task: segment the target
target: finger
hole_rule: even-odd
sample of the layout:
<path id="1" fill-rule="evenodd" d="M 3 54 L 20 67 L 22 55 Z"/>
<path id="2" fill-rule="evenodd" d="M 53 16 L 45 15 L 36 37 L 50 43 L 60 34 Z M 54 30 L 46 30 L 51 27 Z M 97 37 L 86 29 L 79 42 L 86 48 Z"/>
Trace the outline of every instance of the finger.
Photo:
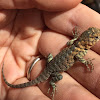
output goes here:
<path id="1" fill-rule="evenodd" d="M 57 89 L 57 90 L 55 94 L 55 100 L 66 100 L 70 98 L 70 100 L 81 100 L 79 99 L 84 100 L 86 99 L 91 100 L 99 100 L 97 97 L 92 94 L 87 90 L 79 84 L 73 79 L 68 75 L 64 73 L 61 75 L 63 75 L 63 79 L 57 82 L 56 81 Z M 44 91 L 45 94 L 47 94 L 47 91 L 44 90 L 45 86 L 46 88 L 46 83 L 45 85 L 41 84 L 40 83 L 40 87 L 42 91 Z M 48 83 L 47 82 L 47 86 L 46 90 L 48 90 L 48 88 L 50 88 L 50 84 L 48 87 Z M 50 97 L 52 90 L 51 90 L 49 94 L 47 95 L 51 98 L 53 97 Z"/>
<path id="2" fill-rule="evenodd" d="M 44 15 L 45 22 L 48 27 L 52 30 L 57 31 L 55 32 L 60 32 L 62 34 L 67 35 L 72 37 L 73 35 L 72 36 L 72 31 L 75 26 L 77 26 L 77 28 L 80 34 L 84 31 L 88 29 L 90 27 L 95 27 L 100 28 L 100 14 L 87 7 L 82 4 L 79 4 L 78 6 L 68 11 L 63 12 L 51 13 L 45 12 Z M 98 44 L 93 47 L 93 50 L 98 53 L 100 54 L 100 41 Z"/>
<path id="3" fill-rule="evenodd" d="M 99 21 L 100 23 L 100 14 L 91 9 L 86 6 L 82 4 L 80 4 L 78 5 L 74 8 L 68 11 L 63 12 L 51 13 L 53 12 L 48 13 L 50 12 L 44 12 L 44 17 L 46 25 L 51 29 L 55 31 L 60 32 L 67 35 L 72 36 L 72 32 L 71 34 L 73 28 L 76 26 L 77 26 L 80 32 L 82 32 L 88 28 L 89 27 L 94 27 L 92 26 L 97 27 L 99 28 L 100 26 Z"/>
<path id="4" fill-rule="evenodd" d="M 100 74 L 99 71 L 100 73 L 100 69 L 99 65 L 100 65 L 99 59 L 100 61 L 100 56 L 98 54 L 91 50 L 88 50 L 88 55 L 87 53 L 86 58 L 91 58 L 89 59 L 95 58 L 95 60 L 93 62 L 95 68 L 94 69 L 92 73 L 85 71 L 88 69 L 84 68 L 86 66 L 84 65 L 79 63 L 78 65 L 78 63 L 74 66 L 68 71 L 71 76 L 72 74 L 72 78 L 73 77 L 86 88 L 96 95 L 96 96 L 100 97 L 99 92 L 100 94 L 100 87 L 99 82 L 100 84 L 100 77 L 99 79 Z M 68 37 L 65 36 L 61 34 L 58 34 L 54 32 L 47 31 L 46 33 L 45 31 L 40 39 L 39 45 L 40 49 L 40 51 L 43 55 L 47 56 L 50 52 L 51 53 L 53 54 L 54 57 L 57 53 L 58 55 L 58 52 L 62 50 L 62 49 L 66 44 L 67 40 L 68 42 Z M 96 91 L 98 92 L 95 92 Z"/>
<path id="5" fill-rule="evenodd" d="M 35 7 L 36 7 L 43 10 L 50 11 L 61 11 L 70 9 L 74 7 L 79 4 L 82 0 L 74 0 L 76 1 L 72 0 L 35 0 L 34 3 L 35 3 Z"/>
<path id="6" fill-rule="evenodd" d="M 45 33 L 44 31 L 39 41 L 39 50 L 46 58 L 49 53 L 50 53 L 54 54 L 52 55 L 54 56 L 60 52 L 60 50 L 64 48 L 65 46 L 66 48 L 66 44 L 69 40 L 69 38 L 61 34 L 57 33 L 53 31 L 47 30 Z M 43 45 L 44 43 L 44 47 Z"/>
<path id="7" fill-rule="evenodd" d="M 51 11 L 61 11 L 66 9 L 70 9 L 74 7 L 79 4 L 82 0 L 74 0 L 76 1 L 72 0 L 30 0 L 32 1 L 28 0 L 20 0 L 22 1 L 18 0 L 15 0 L 11 1 L 13 0 L 9 0 L 6 2 L 5 0 L 1 0 L 3 1 L 0 1 L 0 8 L 5 9 L 21 9 L 34 8 L 32 7 L 38 8 L 42 10 L 44 10 L 48 11 L 46 10 Z M 10 3 L 7 3 L 8 2 Z"/>
<path id="8" fill-rule="evenodd" d="M 100 65 L 99 67 L 100 63 L 100 56 L 98 54 L 91 50 L 88 50 L 88 52 L 85 58 L 86 59 L 90 58 L 91 59 L 95 58 L 94 59 L 92 62 L 94 66 L 94 70 L 91 72 L 88 71 L 85 65 L 84 65 L 79 62 L 76 63 L 72 68 L 68 70 L 68 73 L 81 84 L 95 95 L 99 98 L 100 98 Z M 91 65 L 88 66 L 91 67 Z"/>
<path id="9" fill-rule="evenodd" d="M 23 100 L 21 99 L 26 100 L 51 100 L 46 96 L 45 96 L 37 86 L 32 86 L 24 88 L 23 89 L 21 88 L 17 89 L 13 89 L 13 88 L 9 90 L 11 91 L 8 91 L 6 99 L 9 100 Z M 22 79 L 18 79 L 15 83 L 12 84 L 20 84 L 20 82 L 23 83 L 23 82 L 27 82 L 29 81 L 25 78 L 20 78 Z"/>
<path id="10" fill-rule="evenodd" d="M 63 99 L 61 100 L 66 100 L 70 98 L 70 100 L 81 100 L 79 99 L 84 100 L 86 99 L 91 100 L 99 100 L 97 97 L 92 94 L 87 90 L 79 84 L 70 76 L 66 73 L 62 73 L 63 77 L 63 79 L 57 82 L 56 81 L 57 89 L 57 90 L 55 94 L 55 99 L 53 100 L 59 100 Z M 42 61 L 37 62 L 33 69 L 31 73 L 31 79 L 34 80 L 38 75 L 39 77 L 39 74 L 43 71 L 45 64 L 44 60 L 40 60 Z M 48 81 L 44 81 L 43 83 L 38 84 L 39 88 L 43 91 L 44 94 L 51 98 L 53 97 L 49 96 L 51 95 L 52 89 L 51 90 L 49 93 L 49 94 L 47 92 L 50 87 L 49 82 L 50 82 L 50 78 Z M 37 71 L 37 75 L 36 73 L 34 78 L 34 75 L 35 71 Z"/>

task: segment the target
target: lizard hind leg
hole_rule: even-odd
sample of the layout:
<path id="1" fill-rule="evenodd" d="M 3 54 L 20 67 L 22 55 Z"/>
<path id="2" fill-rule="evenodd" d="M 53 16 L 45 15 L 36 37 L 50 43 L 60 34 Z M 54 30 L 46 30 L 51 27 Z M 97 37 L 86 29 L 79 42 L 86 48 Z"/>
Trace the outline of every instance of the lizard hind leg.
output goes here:
<path id="1" fill-rule="evenodd" d="M 57 90 L 57 87 L 55 82 L 56 82 L 62 79 L 63 77 L 60 73 L 56 72 L 54 73 L 52 73 L 51 76 L 51 81 L 49 82 L 52 88 L 52 93 L 51 94 L 52 100 L 54 100 L 54 97 Z M 48 92 L 49 94 L 50 89 L 49 87 Z"/>

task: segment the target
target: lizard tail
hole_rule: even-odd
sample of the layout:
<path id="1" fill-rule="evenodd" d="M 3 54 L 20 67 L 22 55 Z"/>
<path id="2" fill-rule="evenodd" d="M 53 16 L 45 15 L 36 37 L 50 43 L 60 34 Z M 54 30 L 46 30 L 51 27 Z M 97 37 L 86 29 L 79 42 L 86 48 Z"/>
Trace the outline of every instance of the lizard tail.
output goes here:
<path id="1" fill-rule="evenodd" d="M 9 86 L 13 88 L 22 88 L 27 87 L 38 84 L 41 82 L 43 82 L 47 80 L 50 76 L 50 73 L 52 73 L 48 71 L 46 67 L 43 72 L 35 79 L 25 83 L 15 85 L 11 84 L 8 82 L 7 81 L 4 75 L 3 69 L 4 67 L 2 67 L 2 75 L 5 83 Z M 4 66 L 4 64 L 2 65 Z"/>

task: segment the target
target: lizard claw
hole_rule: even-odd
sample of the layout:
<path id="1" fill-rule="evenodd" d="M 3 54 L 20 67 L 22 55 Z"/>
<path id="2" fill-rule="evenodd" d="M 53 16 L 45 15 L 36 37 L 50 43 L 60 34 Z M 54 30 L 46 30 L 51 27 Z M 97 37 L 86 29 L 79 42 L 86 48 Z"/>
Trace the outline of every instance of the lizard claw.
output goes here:
<path id="1" fill-rule="evenodd" d="M 49 95 L 50 89 L 50 87 L 47 92 Z"/>

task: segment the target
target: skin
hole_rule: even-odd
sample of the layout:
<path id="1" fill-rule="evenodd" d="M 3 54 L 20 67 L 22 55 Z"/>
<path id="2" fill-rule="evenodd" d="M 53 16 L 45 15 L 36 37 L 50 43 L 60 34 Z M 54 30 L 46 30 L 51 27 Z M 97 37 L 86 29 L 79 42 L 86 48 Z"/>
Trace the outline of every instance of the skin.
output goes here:
<path id="1" fill-rule="evenodd" d="M 41 53 L 43 56 L 47 56 L 50 53 L 52 53 L 54 57 L 60 50 L 66 46 L 66 44 L 69 40 L 69 39 L 73 38 L 72 34 L 71 32 L 76 25 L 80 34 L 89 27 L 95 27 L 100 28 L 100 14 L 99 14 L 87 7 L 78 3 L 82 1 L 80 0 L 67 0 L 62 0 L 65 1 L 61 3 L 61 0 L 53 0 L 53 2 L 57 5 L 52 7 L 50 4 L 52 4 L 51 0 L 34 0 L 33 3 L 26 0 L 27 4 L 27 5 L 24 4 L 24 0 L 21 0 L 22 2 L 8 0 L 9 3 L 5 2 L 5 0 L 2 0 L 2 3 L 0 0 L 1 10 L 2 8 L 0 15 L 0 47 L 1 45 L 0 52 L 0 65 L 1 63 L 0 71 L 2 67 L 2 63 L 4 62 L 4 73 L 6 78 L 9 83 L 16 84 L 29 81 L 26 77 L 26 72 L 33 59 Z M 93 63 L 95 67 L 92 73 L 88 72 L 84 65 L 78 62 L 70 69 L 66 72 L 62 72 L 63 78 L 61 81 L 57 82 L 57 87 L 58 91 L 55 96 L 55 100 L 99 100 L 100 98 L 100 63 L 100 40 L 96 45 L 89 50 L 88 53 L 85 57 L 85 59 L 90 58 L 94 58 Z M 21 89 L 15 89 L 8 87 L 7 86 L 4 82 L 1 75 L 0 80 L 0 100 L 35 100 L 50 100 L 50 95 L 46 93 L 49 87 L 49 81 L 47 81 L 36 86 L 33 86 Z M 41 72 L 45 66 L 46 59 L 43 59 L 37 63 L 34 67 L 31 73 L 31 79 L 35 79 Z M 22 9 L 26 9 L 24 10 L 15 10 L 20 8 Z M 27 8 L 32 8 L 28 10 L 27 9 Z M 34 7 L 38 9 L 33 9 Z M 38 10 L 41 9 L 42 11 Z M 66 6 L 65 4 L 66 1 Z M 73 4 L 75 5 L 70 5 Z M 58 12 L 53 12 L 56 11 Z M 0 73 L 1 74 L 1 70 Z"/>

